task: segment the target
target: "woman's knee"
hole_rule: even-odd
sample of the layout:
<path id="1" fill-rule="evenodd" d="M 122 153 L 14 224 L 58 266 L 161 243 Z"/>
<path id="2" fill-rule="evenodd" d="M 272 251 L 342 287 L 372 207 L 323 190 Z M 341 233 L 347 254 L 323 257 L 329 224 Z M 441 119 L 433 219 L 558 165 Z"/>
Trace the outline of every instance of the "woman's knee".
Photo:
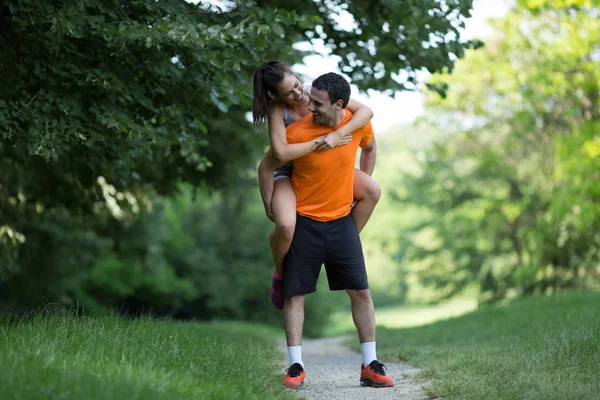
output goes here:
<path id="1" fill-rule="evenodd" d="M 382 192 L 381 186 L 372 178 L 368 175 L 362 171 L 357 169 L 355 172 L 354 187 L 354 196 L 357 201 L 367 200 L 370 202 L 377 203 L 380 199 Z"/>
<path id="2" fill-rule="evenodd" d="M 296 222 L 295 215 L 292 217 L 285 217 L 276 219 L 275 223 L 276 225 L 276 229 L 280 235 L 290 240 L 292 239 L 294 234 Z"/>
<path id="3" fill-rule="evenodd" d="M 264 171 L 268 168 L 269 164 L 268 161 L 265 156 L 260 162 L 257 169 L 258 171 L 258 173 L 260 173 Z"/>
<path id="4" fill-rule="evenodd" d="M 260 172 L 266 170 L 273 169 L 277 168 L 277 166 L 271 149 L 269 149 L 258 165 L 258 172 Z"/>
<path id="5" fill-rule="evenodd" d="M 368 200 L 376 203 L 380 200 L 382 192 L 381 186 L 373 179 L 368 179 L 366 183 L 364 190 L 364 198 L 360 200 Z"/>

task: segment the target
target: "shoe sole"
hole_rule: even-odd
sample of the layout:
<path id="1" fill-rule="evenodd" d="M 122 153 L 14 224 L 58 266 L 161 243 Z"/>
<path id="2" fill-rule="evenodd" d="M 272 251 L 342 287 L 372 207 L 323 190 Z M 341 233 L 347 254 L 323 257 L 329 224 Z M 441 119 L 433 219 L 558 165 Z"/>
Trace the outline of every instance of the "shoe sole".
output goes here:
<path id="1" fill-rule="evenodd" d="M 368 379 L 365 379 L 361 378 L 360 381 L 360 385 L 366 387 L 380 388 L 383 387 L 391 387 L 395 386 L 393 384 L 389 385 L 383 384 L 378 384 Z"/>

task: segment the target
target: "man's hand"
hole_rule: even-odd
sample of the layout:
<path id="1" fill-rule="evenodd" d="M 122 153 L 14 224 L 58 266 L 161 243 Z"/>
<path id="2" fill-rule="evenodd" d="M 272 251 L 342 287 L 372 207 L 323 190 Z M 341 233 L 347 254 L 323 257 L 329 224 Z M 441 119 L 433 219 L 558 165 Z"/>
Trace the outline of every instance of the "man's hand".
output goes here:
<path id="1" fill-rule="evenodd" d="M 350 143 L 352 140 L 352 135 L 347 135 L 342 137 L 341 138 L 337 131 L 330 133 L 318 138 L 314 146 L 313 147 L 313 151 L 322 151 L 327 150 L 343 145 Z"/>

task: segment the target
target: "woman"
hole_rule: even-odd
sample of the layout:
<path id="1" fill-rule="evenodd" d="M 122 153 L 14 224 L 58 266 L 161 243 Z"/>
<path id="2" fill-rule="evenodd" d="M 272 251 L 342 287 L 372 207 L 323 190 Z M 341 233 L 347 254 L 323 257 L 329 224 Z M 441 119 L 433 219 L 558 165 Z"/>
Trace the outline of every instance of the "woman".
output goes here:
<path id="1" fill-rule="evenodd" d="M 310 142 L 294 144 L 288 144 L 286 138 L 286 127 L 293 122 L 309 114 L 308 108 L 310 87 L 302 85 L 298 79 L 285 64 L 277 61 L 268 61 L 259 67 L 254 75 L 254 97 L 253 118 L 255 126 L 262 126 L 267 120 L 269 131 L 271 147 L 259 165 L 259 184 L 262 198 L 267 216 L 276 224 L 270 236 L 270 243 L 275 264 L 271 294 L 271 300 L 276 309 L 283 309 L 283 263 L 292 241 L 296 220 L 296 197 L 291 185 L 292 161 L 313 151 L 325 151 L 338 146 L 347 144 L 352 138 L 351 133 L 369 123 L 373 115 L 372 110 L 359 102 L 351 99 L 347 107 L 354 115 L 348 122 L 337 130 Z M 355 203 L 351 212 L 359 233 L 368 221 L 381 194 L 381 188 L 375 181 L 362 171 L 355 169 L 354 188 Z"/>

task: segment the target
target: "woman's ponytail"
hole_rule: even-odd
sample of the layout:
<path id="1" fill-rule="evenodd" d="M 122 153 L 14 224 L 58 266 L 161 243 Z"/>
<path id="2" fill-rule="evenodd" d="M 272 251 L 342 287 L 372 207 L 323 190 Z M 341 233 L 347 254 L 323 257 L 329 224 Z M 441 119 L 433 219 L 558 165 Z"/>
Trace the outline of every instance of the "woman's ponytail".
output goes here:
<path id="1" fill-rule="evenodd" d="M 291 70 L 284 64 L 278 61 L 267 61 L 256 70 L 253 80 L 253 121 L 255 126 L 259 127 L 263 125 L 267 119 L 270 100 L 277 95 L 277 88 L 279 84 L 285 77 L 285 73 L 291 73 Z"/>

